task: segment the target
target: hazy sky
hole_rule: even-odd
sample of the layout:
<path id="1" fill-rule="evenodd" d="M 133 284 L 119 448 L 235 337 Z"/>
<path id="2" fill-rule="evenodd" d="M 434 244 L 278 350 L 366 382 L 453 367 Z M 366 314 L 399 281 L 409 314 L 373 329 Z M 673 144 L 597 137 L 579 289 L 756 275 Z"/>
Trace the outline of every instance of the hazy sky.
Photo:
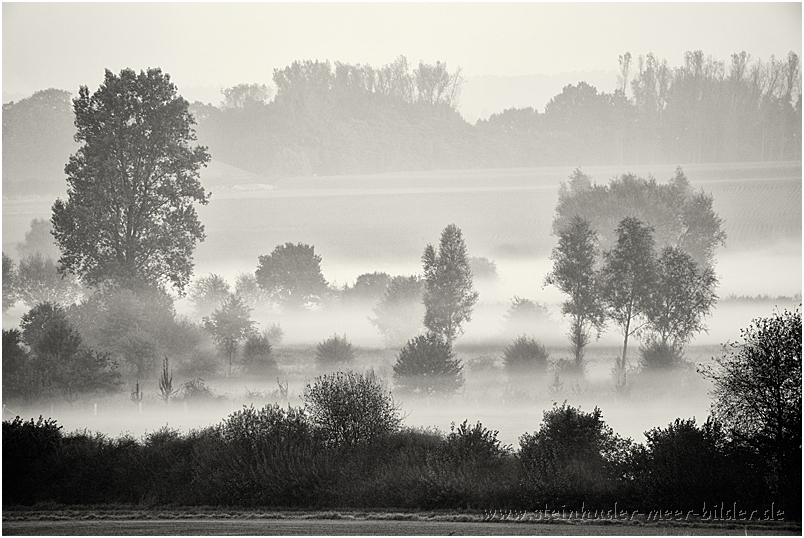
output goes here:
<path id="1" fill-rule="evenodd" d="M 19 98 L 50 86 L 75 92 L 82 83 L 94 89 L 102 79 L 104 67 L 117 72 L 126 66 L 137 70 L 157 66 L 168 72 L 179 88 L 224 87 L 244 82 L 271 83 L 272 71 L 296 60 L 315 59 L 383 66 L 403 54 L 412 63 L 446 61 L 450 70 L 460 65 L 465 76 L 551 74 L 573 71 L 616 70 L 619 55 L 629 50 L 634 57 L 651 51 L 674 67 L 681 63 L 684 51 L 699 49 L 727 63 L 731 53 L 745 50 L 755 58 L 784 57 L 791 50 L 801 55 L 802 3 L 260 3 L 3 3 L 3 95 Z"/>

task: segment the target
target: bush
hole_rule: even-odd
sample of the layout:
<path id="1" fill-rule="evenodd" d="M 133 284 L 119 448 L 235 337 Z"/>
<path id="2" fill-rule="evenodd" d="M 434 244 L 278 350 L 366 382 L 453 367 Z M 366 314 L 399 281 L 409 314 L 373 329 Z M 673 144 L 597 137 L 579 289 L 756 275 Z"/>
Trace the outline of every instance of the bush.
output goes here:
<path id="1" fill-rule="evenodd" d="M 542 373 L 546 370 L 548 362 L 549 354 L 543 344 L 533 338 L 522 335 L 517 338 L 503 350 L 503 362 L 509 374 L 536 373 Z"/>
<path id="2" fill-rule="evenodd" d="M 206 402 L 213 401 L 225 398 L 225 396 L 216 395 L 213 390 L 206 385 L 203 379 L 198 378 L 194 380 L 186 382 L 182 384 L 179 395 L 176 399 L 187 402 Z"/>
<path id="3" fill-rule="evenodd" d="M 464 385 L 461 362 L 453 354 L 451 345 L 434 333 L 429 333 L 409 341 L 397 357 L 397 362 L 393 365 L 395 383 L 402 391 L 414 394 L 429 396 L 439 393 L 446 395 L 453 394 Z"/>
<path id="4" fill-rule="evenodd" d="M 2 421 L 3 505 L 23 504 L 28 505 L 43 500 L 54 477 L 52 466 L 62 441 L 62 428 L 52 419 L 45 420 L 40 416 L 38 420 L 23 421 L 19 416 L 10 421 Z"/>
<path id="5" fill-rule="evenodd" d="M 505 320 L 505 330 L 506 334 L 513 335 L 524 333 L 533 333 L 539 324 L 543 324 L 549 320 L 549 313 L 547 308 L 544 304 L 535 302 L 529 299 L 514 296 L 509 307 L 504 316 Z"/>
<path id="6" fill-rule="evenodd" d="M 305 407 L 315 427 L 320 430 L 328 443 L 334 446 L 368 444 L 399 429 L 401 422 L 398 406 L 394 402 L 390 393 L 383 384 L 377 381 L 373 373 L 365 374 L 352 372 L 338 373 L 317 377 L 313 384 L 308 384 L 304 389 L 303 395 Z"/>
<path id="7" fill-rule="evenodd" d="M 341 337 L 334 335 L 318 344 L 316 350 L 316 361 L 321 365 L 327 366 L 332 365 L 341 365 L 351 362 L 355 356 L 355 352 L 351 343 L 347 340 L 345 335 Z"/>
<path id="8" fill-rule="evenodd" d="M 652 341 L 640 347 L 639 351 L 640 355 L 640 365 L 643 371 L 665 371 L 677 369 L 684 364 L 684 354 L 683 349 L 679 346 L 675 346 L 669 343 L 663 343 L 659 341 Z"/>
<path id="9" fill-rule="evenodd" d="M 249 372 L 260 374 L 274 374 L 277 370 L 277 364 L 273 355 L 273 351 L 267 331 L 264 331 L 260 334 L 254 334 L 248 337 L 243 348 L 242 359 L 243 363 Z"/>
<path id="10" fill-rule="evenodd" d="M 571 406 L 567 406 L 565 401 L 561 406 L 556 405 L 550 410 L 544 412 L 543 421 L 539 431 L 533 434 L 525 433 L 520 439 L 520 459 L 530 502 L 539 506 L 545 503 L 580 507 L 582 503 L 600 503 L 607 499 L 617 498 L 620 477 L 625 475 L 628 456 L 631 444 L 630 440 L 624 440 L 617 435 L 603 422 L 601 410 L 596 407 L 592 413 L 585 413 Z"/>

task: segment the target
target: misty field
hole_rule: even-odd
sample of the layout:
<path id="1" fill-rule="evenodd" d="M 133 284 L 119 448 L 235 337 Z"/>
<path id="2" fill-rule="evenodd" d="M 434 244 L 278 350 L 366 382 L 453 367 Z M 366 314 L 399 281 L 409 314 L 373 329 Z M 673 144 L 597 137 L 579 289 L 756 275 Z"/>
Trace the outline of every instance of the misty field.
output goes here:
<path id="1" fill-rule="evenodd" d="M 543 411 L 563 399 L 589 410 L 598 405 L 614 430 L 639 442 L 643 431 L 681 417 L 705 418 L 709 403 L 706 385 L 692 369 L 670 384 L 637 379 L 630 399 L 617 401 L 612 391 L 610 371 L 621 337 L 611 328 L 589 346 L 587 378 L 582 386 L 550 387 L 551 379 L 542 379 L 519 388 L 503 375 L 500 360 L 503 349 L 514 335 L 506 334 L 503 315 L 515 295 L 546 304 L 551 319 L 532 333 L 547 346 L 552 360 L 568 356 L 565 323 L 559 314 L 560 292 L 543 284 L 555 238 L 550 231 L 560 185 L 573 170 L 568 168 L 451 171 L 273 180 L 276 191 L 236 192 L 229 176 L 209 175 L 201 178 L 213 195 L 209 205 L 198 210 L 208 238 L 197 248 L 195 277 L 217 272 L 233 284 L 238 273 L 255 271 L 258 258 L 284 242 L 311 243 L 322 258 L 322 273 L 332 285 L 350 284 L 359 274 L 382 270 L 392 275 L 420 273 L 422 252 L 427 243 L 436 243 L 441 229 L 451 222 L 462 228 L 469 255 L 486 257 L 497 263 L 498 280 L 476 283 L 481 298 L 455 350 L 466 366 L 466 388 L 447 404 L 402 401 L 406 424 L 448 429 L 450 423 L 468 419 L 498 430 L 504 443 L 515 444 L 520 434 L 537 428 Z M 694 188 L 713 193 L 715 209 L 723 219 L 728 243 L 715 254 L 721 300 L 708 324 L 710 333 L 698 335 L 686 352 L 688 361 L 707 363 L 726 340 L 734 340 L 753 317 L 769 315 L 775 306 L 793 308 L 796 301 L 726 300 L 730 296 L 793 296 L 801 291 L 801 165 L 796 163 L 692 165 L 683 168 Z M 243 405 L 276 401 L 277 380 L 206 375 L 205 383 L 223 398 L 205 408 L 167 407 L 154 395 L 155 387 L 147 387 L 141 415 L 125 397 L 95 399 L 59 409 L 45 407 L 20 411 L 27 416 L 54 416 L 66 429 L 85 428 L 114 435 L 127 431 L 137 436 L 169 423 L 171 427 L 190 428 L 212 424 Z M 286 403 L 298 405 L 303 384 L 320 374 L 313 360 L 315 344 L 333 334 L 345 334 L 359 349 L 354 369 L 369 369 L 389 379 L 397 349 L 387 349 L 367 319 L 371 309 L 333 312 L 323 309 L 295 319 L 269 309 L 252 313 L 260 328 L 279 322 L 286 334 L 282 345 L 275 347 L 282 380 L 290 384 Z M 33 218 L 47 218 L 52 200 L 25 199 L 3 201 L 3 251 L 13 255 Z M 624 171 L 667 181 L 675 169 L 674 165 L 583 168 L 599 184 Z M 4 316 L 4 328 L 16 325 L 24 308 L 20 304 Z M 177 302 L 178 314 L 194 315 L 186 298 Z M 629 350 L 635 365 L 638 348 L 636 342 Z"/>

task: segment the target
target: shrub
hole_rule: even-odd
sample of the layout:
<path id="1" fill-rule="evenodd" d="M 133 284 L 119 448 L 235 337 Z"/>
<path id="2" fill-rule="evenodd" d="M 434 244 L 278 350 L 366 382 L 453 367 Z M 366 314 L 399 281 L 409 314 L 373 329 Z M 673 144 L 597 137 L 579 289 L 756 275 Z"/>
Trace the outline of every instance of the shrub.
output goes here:
<path id="1" fill-rule="evenodd" d="M 282 342 L 284 335 L 284 331 L 279 323 L 272 323 L 264 331 L 270 342 L 274 345 L 278 345 Z"/>
<path id="2" fill-rule="evenodd" d="M 224 398 L 223 396 L 216 395 L 213 390 L 206 385 L 203 379 L 198 378 L 184 383 L 181 387 L 179 396 L 175 399 L 187 402 L 205 402 L 217 400 Z"/>
<path id="3" fill-rule="evenodd" d="M 44 419 L 40 416 L 38 420 L 23 421 L 19 416 L 10 421 L 2 421 L 3 504 L 33 504 L 44 497 L 54 477 L 52 465 L 62 441 L 62 428 L 53 419 Z"/>
<path id="4" fill-rule="evenodd" d="M 640 365 L 643 371 L 665 371 L 679 368 L 684 362 L 684 355 L 683 348 L 669 343 L 663 343 L 660 341 L 652 341 L 640 347 Z"/>
<path id="5" fill-rule="evenodd" d="M 541 324 L 549 320 L 549 313 L 547 308 L 544 304 L 535 302 L 529 299 L 514 296 L 509 307 L 504 316 L 505 320 L 505 330 L 506 334 L 514 335 L 522 333 L 531 333 Z"/>
<path id="6" fill-rule="evenodd" d="M 339 365 L 351 362 L 355 356 L 355 352 L 351 343 L 347 340 L 346 336 L 341 337 L 334 335 L 318 344 L 316 350 L 316 361 L 322 365 Z"/>
<path id="7" fill-rule="evenodd" d="M 273 351 L 267 331 L 264 331 L 260 334 L 254 334 L 248 337 L 243 348 L 242 360 L 248 371 L 261 374 L 275 373 L 277 369 L 277 364 L 273 355 Z"/>
<path id="8" fill-rule="evenodd" d="M 409 341 L 401 350 L 393 367 L 395 384 L 402 390 L 409 393 L 428 396 L 439 393 L 446 395 L 453 394 L 464 385 L 461 361 L 454 356 L 451 345 L 434 333 L 429 333 Z"/>
<path id="9" fill-rule="evenodd" d="M 533 338 L 521 335 L 503 350 L 503 361 L 506 368 L 510 374 L 535 373 L 541 373 L 545 371 L 548 363 L 549 354 L 543 344 Z"/>
<path id="10" fill-rule="evenodd" d="M 328 443 L 336 446 L 368 443 L 398 430 L 401 423 L 401 419 L 398 408 L 384 384 L 377 381 L 373 373 L 365 374 L 350 372 L 339 372 L 316 378 L 313 384 L 309 384 L 304 388 L 303 395 L 306 410 L 309 414 L 312 422 L 322 433 Z"/>
<path id="11" fill-rule="evenodd" d="M 556 405 L 550 410 L 544 412 L 542 424 L 538 432 L 531 434 L 526 433 L 520 437 L 520 456 L 525 482 L 531 502 L 539 505 L 546 503 L 580 507 L 583 502 L 589 503 L 601 502 L 605 499 L 615 498 L 619 485 L 618 478 L 624 475 L 631 442 L 620 438 L 603 422 L 601 410 L 596 407 L 592 413 L 586 413 L 565 403 L 560 406 Z"/>

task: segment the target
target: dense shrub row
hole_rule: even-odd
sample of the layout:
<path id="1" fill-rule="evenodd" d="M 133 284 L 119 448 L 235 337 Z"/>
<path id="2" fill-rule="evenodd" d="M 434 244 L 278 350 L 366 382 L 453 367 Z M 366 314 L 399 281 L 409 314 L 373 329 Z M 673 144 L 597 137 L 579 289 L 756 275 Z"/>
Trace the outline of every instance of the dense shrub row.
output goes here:
<path id="1" fill-rule="evenodd" d="M 800 469 L 792 469 L 781 488 L 772 488 L 764 480 L 769 463 L 757 457 L 750 447 L 728 439 L 722 428 L 711 420 L 699 426 L 692 418 L 649 431 L 644 446 L 619 437 L 606 425 L 598 408 L 589 413 L 565 404 L 547 411 L 538 431 L 522 435 L 518 448 L 500 444 L 496 432 L 466 421 L 445 433 L 431 429 L 398 428 L 352 443 L 337 443 L 306 409 L 274 406 L 241 409 L 216 426 L 184 433 L 165 427 L 138 440 L 128 437 L 113 439 L 87 432 L 65 433 L 53 420 L 3 421 L 3 506 L 49 502 L 72 504 L 134 503 L 148 505 L 211 505 L 248 507 L 448 509 L 531 509 L 562 506 L 569 508 L 593 507 L 648 511 L 655 509 L 696 510 L 724 502 L 765 510 L 773 502 L 791 517 L 799 517 L 800 497 L 780 497 L 800 485 Z"/>

